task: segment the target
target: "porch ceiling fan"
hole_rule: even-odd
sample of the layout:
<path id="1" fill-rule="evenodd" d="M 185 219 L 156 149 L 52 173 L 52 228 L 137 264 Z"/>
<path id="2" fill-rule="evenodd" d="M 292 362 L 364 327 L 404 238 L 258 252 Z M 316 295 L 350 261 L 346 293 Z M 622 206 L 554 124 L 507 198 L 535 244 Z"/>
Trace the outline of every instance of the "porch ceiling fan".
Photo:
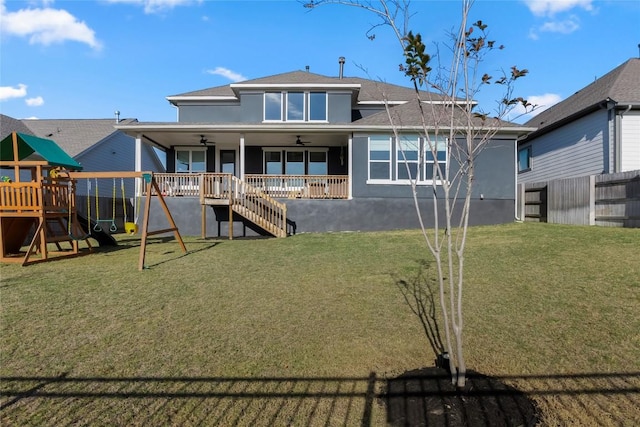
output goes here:
<path id="1" fill-rule="evenodd" d="M 200 144 L 202 144 L 204 146 L 208 145 L 207 144 L 208 139 L 203 135 L 200 135 L 201 139 L 200 137 Z"/>
<path id="2" fill-rule="evenodd" d="M 295 144 L 297 145 L 304 146 L 306 144 L 312 143 L 309 141 L 302 141 L 300 135 L 297 135 L 297 138 Z"/>

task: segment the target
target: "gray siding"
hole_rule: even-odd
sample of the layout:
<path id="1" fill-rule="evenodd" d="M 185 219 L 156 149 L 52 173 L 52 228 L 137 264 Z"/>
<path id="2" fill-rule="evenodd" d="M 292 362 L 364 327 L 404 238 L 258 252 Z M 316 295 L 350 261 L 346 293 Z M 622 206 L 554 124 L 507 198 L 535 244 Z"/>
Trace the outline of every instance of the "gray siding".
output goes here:
<path id="1" fill-rule="evenodd" d="M 472 195 L 474 199 L 514 200 L 516 187 L 515 168 L 515 140 L 492 140 L 476 160 L 476 175 Z M 368 170 L 368 137 L 358 136 L 353 139 L 353 198 L 411 198 L 411 187 L 406 184 L 367 184 Z M 420 198 L 430 198 L 431 190 L 431 185 L 421 185 L 418 189 Z M 452 173 L 455 169 L 455 163 L 451 163 Z"/>
<path id="2" fill-rule="evenodd" d="M 135 139 L 120 132 L 116 132 L 77 157 L 76 159 L 83 167 L 83 172 L 112 171 L 135 171 Z M 151 146 L 143 144 L 142 163 L 142 169 L 146 171 L 161 172 L 161 166 L 153 160 L 155 155 Z M 100 197 L 112 197 L 114 184 L 112 179 L 98 179 L 98 192 Z M 133 178 L 124 180 L 126 196 L 131 198 L 135 193 L 135 186 Z M 78 181 L 77 195 L 87 195 L 87 185 L 86 180 Z M 116 197 L 121 198 L 120 180 L 116 180 Z M 96 189 L 94 179 L 91 185 L 91 194 L 94 195 Z"/>
<path id="3" fill-rule="evenodd" d="M 610 156 L 610 141 L 608 121 L 608 112 L 604 110 L 599 110 L 562 127 L 545 134 L 532 141 L 532 163 L 530 171 L 519 174 L 518 181 L 522 183 L 583 176 L 609 172 Z"/>
<path id="4" fill-rule="evenodd" d="M 351 97 L 351 93 L 328 93 L 328 121 L 331 123 L 351 123 L 352 119 Z"/>
<path id="5" fill-rule="evenodd" d="M 621 143 L 621 172 L 636 170 L 640 169 L 640 111 L 629 111 L 621 117 L 620 123 Z"/>
<path id="6" fill-rule="evenodd" d="M 178 122 L 183 123 L 219 123 L 240 122 L 243 116 L 242 114 L 240 104 L 226 104 L 222 105 L 181 105 L 179 111 L 179 118 Z"/>
<path id="7" fill-rule="evenodd" d="M 262 123 L 263 119 L 263 104 L 264 100 L 263 93 L 257 92 L 250 92 L 240 94 L 240 102 L 236 103 L 225 102 L 212 105 L 197 105 L 183 104 L 179 106 L 179 123 Z M 350 123 L 352 118 L 351 97 L 351 93 L 334 93 L 328 92 L 328 121 L 331 123 Z"/>

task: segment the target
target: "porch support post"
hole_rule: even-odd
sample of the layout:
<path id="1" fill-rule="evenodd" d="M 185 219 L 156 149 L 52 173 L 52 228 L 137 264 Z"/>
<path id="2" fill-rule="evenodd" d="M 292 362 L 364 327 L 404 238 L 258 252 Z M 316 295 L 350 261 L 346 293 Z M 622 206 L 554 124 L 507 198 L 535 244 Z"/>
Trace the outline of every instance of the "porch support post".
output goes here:
<path id="1" fill-rule="evenodd" d="M 136 134 L 135 145 L 134 168 L 136 172 L 142 172 L 142 133 Z M 132 202 L 134 213 L 134 218 L 138 218 L 139 214 L 137 210 L 140 204 L 135 202 L 142 196 L 142 179 L 139 177 L 135 179 L 135 192 L 134 199 Z"/>
<path id="2" fill-rule="evenodd" d="M 244 181 L 245 169 L 245 141 L 244 134 L 240 134 L 239 156 L 239 178 L 243 181 Z"/>
<path id="3" fill-rule="evenodd" d="M 348 180 L 349 178 L 348 185 L 348 199 L 352 199 L 353 174 L 353 138 L 353 134 L 350 134 L 348 140 Z"/>

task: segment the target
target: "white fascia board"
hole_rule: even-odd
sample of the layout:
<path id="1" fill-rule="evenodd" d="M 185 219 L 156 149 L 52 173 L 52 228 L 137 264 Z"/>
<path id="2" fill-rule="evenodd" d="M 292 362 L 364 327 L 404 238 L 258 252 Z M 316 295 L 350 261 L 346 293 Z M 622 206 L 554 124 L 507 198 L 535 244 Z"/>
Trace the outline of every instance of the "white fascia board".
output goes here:
<path id="1" fill-rule="evenodd" d="M 193 101 L 239 101 L 238 97 L 232 96 L 171 96 L 166 98 L 169 102 L 173 103 L 181 101 L 188 101 L 186 102 Z"/>
<path id="2" fill-rule="evenodd" d="M 362 86 L 359 84 L 335 83 L 301 83 L 289 84 L 285 83 L 275 84 L 245 84 L 239 83 L 237 84 L 230 84 L 231 89 L 342 89 L 359 90 Z"/>

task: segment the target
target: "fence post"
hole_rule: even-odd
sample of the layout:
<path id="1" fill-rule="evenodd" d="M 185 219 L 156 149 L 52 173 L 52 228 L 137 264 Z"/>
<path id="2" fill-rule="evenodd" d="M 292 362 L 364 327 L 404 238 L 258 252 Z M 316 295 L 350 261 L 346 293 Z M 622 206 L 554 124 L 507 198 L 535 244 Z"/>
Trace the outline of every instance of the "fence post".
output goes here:
<path id="1" fill-rule="evenodd" d="M 588 205 L 589 213 L 589 225 L 592 226 L 596 224 L 595 219 L 596 215 L 595 208 L 596 203 L 595 202 L 596 195 L 595 192 L 595 175 L 590 175 L 589 178 L 589 202 L 588 200 L 589 206 Z"/>

